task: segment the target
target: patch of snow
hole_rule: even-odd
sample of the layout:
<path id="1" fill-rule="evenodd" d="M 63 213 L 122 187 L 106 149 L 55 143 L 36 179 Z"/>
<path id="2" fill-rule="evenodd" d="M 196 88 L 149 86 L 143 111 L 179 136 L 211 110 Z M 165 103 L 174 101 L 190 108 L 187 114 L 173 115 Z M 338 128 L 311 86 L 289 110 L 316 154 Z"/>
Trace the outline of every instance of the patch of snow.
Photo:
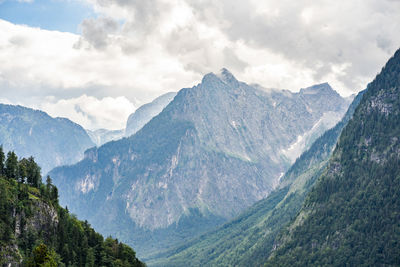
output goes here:
<path id="1" fill-rule="evenodd" d="M 303 134 L 298 136 L 295 142 L 291 144 L 288 148 L 281 150 L 281 153 L 286 157 L 293 163 L 301 154 L 303 152 L 320 136 L 327 130 L 335 126 L 339 122 L 343 115 L 343 112 L 330 112 L 323 113 L 323 115 L 314 125 L 311 129 Z"/>
<path id="2" fill-rule="evenodd" d="M 96 178 L 95 176 L 86 175 L 85 179 L 78 182 L 77 186 L 78 190 L 85 194 L 89 192 L 94 189 L 95 185 L 94 183 Z"/>

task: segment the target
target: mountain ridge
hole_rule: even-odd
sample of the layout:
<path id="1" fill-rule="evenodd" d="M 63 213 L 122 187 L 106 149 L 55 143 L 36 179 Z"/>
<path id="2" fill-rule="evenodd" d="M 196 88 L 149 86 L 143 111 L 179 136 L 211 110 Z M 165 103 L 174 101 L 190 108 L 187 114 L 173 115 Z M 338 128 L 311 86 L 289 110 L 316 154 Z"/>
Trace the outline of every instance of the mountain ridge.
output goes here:
<path id="1" fill-rule="evenodd" d="M 337 146 L 325 170 L 309 194 L 300 212 L 284 230 L 276 241 L 272 256 L 268 260 L 265 266 L 341 266 L 345 265 L 358 266 L 396 266 L 400 264 L 400 247 L 397 241 L 400 237 L 399 219 L 400 209 L 399 195 L 400 181 L 400 146 L 398 140 L 400 133 L 400 48 L 376 77 L 368 86 L 366 91 L 352 118 L 342 132 Z"/>
<path id="2" fill-rule="evenodd" d="M 216 75 L 211 73 L 204 76 L 201 83 L 191 88 L 183 88 L 165 108 L 132 136 L 90 150 L 87 158 L 73 166 L 56 168 L 51 173 L 56 184 L 65 191 L 60 199 L 79 215 L 86 216 L 87 220 L 107 222 L 95 226 L 107 234 L 113 234 L 119 237 L 134 238 L 128 242 L 141 244 L 148 239 L 155 241 L 145 251 L 158 250 L 160 244 L 167 247 L 213 227 L 236 215 L 242 210 L 268 194 L 273 188 L 281 172 L 287 168 L 291 161 L 285 158 L 281 150 L 290 146 L 299 136 L 311 129 L 326 111 L 338 112 L 336 117 L 338 121 L 348 104 L 340 96 L 314 100 L 315 96 L 303 96 L 298 93 L 276 92 L 269 94 L 241 82 L 224 82 Z M 92 211 L 99 203 L 103 203 L 103 209 L 97 213 Z M 202 222 L 201 231 L 196 232 L 196 221 Z M 116 221 L 110 214 L 124 219 Z M 164 234 L 160 233 L 161 229 L 166 229 Z"/>
<path id="3" fill-rule="evenodd" d="M 82 159 L 84 150 L 90 147 L 94 146 L 86 132 L 80 125 L 75 123 L 68 119 L 59 117 L 54 118 L 42 111 L 20 106 L 0 104 L 0 142 L 6 150 L 13 150 L 23 157 L 28 157 L 33 155 L 42 167 L 45 173 L 56 166 L 75 163 Z"/>

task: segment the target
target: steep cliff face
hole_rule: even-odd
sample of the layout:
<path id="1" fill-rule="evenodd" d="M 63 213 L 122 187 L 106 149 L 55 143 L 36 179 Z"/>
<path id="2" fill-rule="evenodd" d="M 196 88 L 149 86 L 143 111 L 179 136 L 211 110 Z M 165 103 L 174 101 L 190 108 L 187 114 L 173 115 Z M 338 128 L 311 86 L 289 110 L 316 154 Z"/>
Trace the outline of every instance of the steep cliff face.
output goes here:
<path id="1" fill-rule="evenodd" d="M 0 247 L 0 263 L 7 264 L 11 266 L 20 266 L 27 255 L 24 255 L 20 248 L 20 247 L 29 244 L 21 244 L 20 240 L 26 240 L 22 243 L 35 242 L 37 238 L 50 239 L 56 235 L 58 224 L 58 215 L 56 209 L 48 204 L 38 199 L 32 198 L 29 209 L 18 211 L 16 207 L 13 207 L 13 212 L 12 217 L 14 218 L 13 223 L 15 225 L 12 239 L 7 242 L 2 243 Z"/>
<path id="2" fill-rule="evenodd" d="M 181 90 L 162 112 L 151 120 L 133 136 L 114 142 L 108 143 L 97 149 L 91 149 L 84 160 L 73 166 L 57 168 L 51 174 L 57 184 L 65 192 L 60 199 L 79 215 L 83 216 L 107 233 L 111 233 L 134 244 L 144 244 L 141 251 L 148 252 L 176 244 L 231 218 L 250 205 L 269 194 L 292 161 L 284 155 L 302 136 L 313 132 L 314 126 L 329 112 L 337 123 L 347 106 L 347 102 L 326 84 L 304 89 L 297 93 L 275 90 L 262 90 L 248 85 L 235 79 L 225 68 L 220 74 L 207 74 L 199 85 Z M 317 134 L 308 140 L 317 138 Z"/>
<path id="3" fill-rule="evenodd" d="M 327 131 L 312 144 L 310 148 L 301 155 L 280 180 L 278 187 L 267 197 L 251 206 L 233 220 L 214 230 L 184 244 L 167 251 L 156 254 L 145 261 L 151 266 L 261 266 L 269 256 L 274 244 L 275 237 L 279 232 L 299 211 L 306 196 L 325 167 L 343 128 L 352 116 L 363 95 L 364 91 L 359 93 L 350 106 L 343 119 L 334 127 Z"/>
<path id="4" fill-rule="evenodd" d="M 53 118 L 44 112 L 27 108 L 21 106 L 17 106 L 0 104 L 0 144 L 6 150 L 12 150 L 23 157 L 34 156 L 37 162 L 41 165 L 44 174 L 56 166 L 72 164 L 77 162 L 83 158 L 83 152 L 94 145 L 85 131 L 81 126 L 65 118 Z"/>
<path id="5" fill-rule="evenodd" d="M 267 262 L 268 266 L 398 266 L 400 262 L 400 229 L 399 225 L 400 215 L 400 73 L 400 50 L 398 50 L 367 89 L 352 118 L 342 132 L 337 146 L 325 170 L 308 196 L 300 212 L 276 241 L 273 257 Z"/>

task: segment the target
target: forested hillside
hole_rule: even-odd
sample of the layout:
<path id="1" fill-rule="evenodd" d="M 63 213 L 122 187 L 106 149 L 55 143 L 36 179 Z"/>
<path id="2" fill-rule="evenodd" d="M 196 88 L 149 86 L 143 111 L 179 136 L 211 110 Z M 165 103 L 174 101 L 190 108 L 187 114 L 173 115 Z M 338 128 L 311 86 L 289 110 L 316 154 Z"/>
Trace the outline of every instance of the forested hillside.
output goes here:
<path id="1" fill-rule="evenodd" d="M 353 117 L 343 131 L 327 168 L 307 198 L 300 213 L 281 235 L 275 244 L 278 248 L 266 266 L 400 266 L 400 260 L 400 106 L 400 50 L 398 50 L 367 89 Z"/>
<path id="2" fill-rule="evenodd" d="M 32 157 L 28 159 L 24 158 L 19 160 L 14 152 L 10 152 L 5 156 L 0 146 L 0 266 L 6 266 L 10 265 L 15 266 L 136 266 L 145 266 L 136 257 L 134 252 L 131 248 L 115 239 L 109 237 L 105 239 L 93 229 L 87 221 L 80 221 L 66 209 L 62 208 L 58 203 L 58 189 L 52 183 L 51 178 L 47 177 L 45 185 L 41 180 L 40 169 Z"/>

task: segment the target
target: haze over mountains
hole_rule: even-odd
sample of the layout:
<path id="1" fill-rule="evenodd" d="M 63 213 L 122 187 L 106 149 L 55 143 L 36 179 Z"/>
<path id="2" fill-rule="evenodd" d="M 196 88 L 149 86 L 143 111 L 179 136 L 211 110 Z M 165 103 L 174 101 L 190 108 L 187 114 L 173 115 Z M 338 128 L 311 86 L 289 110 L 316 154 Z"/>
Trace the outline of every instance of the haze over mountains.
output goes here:
<path id="1" fill-rule="evenodd" d="M 42 173 L 45 174 L 53 168 L 62 165 L 68 165 L 76 162 L 83 158 L 83 152 L 94 145 L 84 129 L 79 125 L 65 118 L 53 118 L 44 112 L 20 106 L 0 104 L 0 145 L 2 145 L 5 151 L 14 151 L 21 157 L 28 157 L 33 156 L 42 168 Z"/>
<path id="2" fill-rule="evenodd" d="M 97 229 L 106 234 L 113 234 L 131 244 L 136 244 L 138 253 L 147 254 L 177 244 L 211 228 L 235 216 L 252 204 L 270 193 L 293 160 L 287 156 L 290 152 L 298 155 L 314 141 L 328 127 L 340 120 L 349 104 L 326 83 L 303 89 L 297 93 L 279 90 L 261 90 L 239 81 L 224 68 L 218 76 L 212 73 L 205 75 L 200 84 L 192 88 L 183 88 L 161 113 L 148 122 L 144 127 L 131 137 L 108 143 L 98 148 L 94 148 L 85 152 L 85 159 L 75 165 L 57 168 L 50 173 L 56 183 L 61 189 L 60 199 L 74 212 L 92 222 Z M 326 119 L 330 120 L 328 124 L 322 122 Z"/>
<path id="3" fill-rule="evenodd" d="M 61 160 L 75 160 L 86 140 L 91 148 L 85 151 L 83 160 L 73 165 L 58 167 L 49 172 L 59 187 L 61 203 L 81 218 L 89 220 L 102 234 L 111 234 L 133 245 L 150 266 L 303 266 L 384 265 L 395 266 L 400 264 L 398 240 L 400 236 L 399 170 L 400 102 L 400 49 L 365 91 L 359 93 L 347 110 L 348 100 L 341 97 L 326 83 L 305 88 L 296 93 L 251 86 L 239 81 L 226 68 L 217 74 L 210 73 L 204 76 L 200 84 L 160 97 L 130 116 L 137 119 L 138 130 L 130 136 L 95 147 L 84 129 L 66 119 L 49 117 L 46 113 L 18 106 L 0 105 L 2 123 L 0 140 L 5 148 L 9 146 L 18 151 L 38 150 L 38 158 L 46 164 L 60 164 L 60 158 L 42 157 L 46 140 L 53 150 L 47 150 L 52 155 L 68 155 Z M 47 185 L 29 182 L 31 170 L 26 159 L 14 162 L 11 153 L 1 157 L 0 179 L 5 187 L 5 193 L 1 195 L 2 207 L 10 205 L 11 190 L 17 190 L 19 205 L 46 202 L 57 206 L 57 192 L 48 180 Z M 7 230 L 0 241 L 4 258 L 15 263 L 26 256 L 16 257 L 12 251 L 26 251 L 25 244 L 9 242 L 8 232 L 23 240 L 29 240 L 18 231 Z M 99 144 L 113 138 L 119 138 L 124 131 L 112 132 L 104 130 L 92 134 Z M 93 261 L 86 256 L 79 259 L 57 244 L 56 251 L 65 259 L 81 262 Z M 119 257 L 141 264 L 133 252 L 121 244 L 118 249 L 128 249 L 130 256 L 110 251 L 114 261 Z M 3 212 L 1 224 L 10 225 L 3 220 L 22 221 L 8 212 Z M 45 226 L 39 225 L 31 230 L 40 236 Z M 45 217 L 42 212 L 35 210 L 34 216 Z M 108 238 L 107 245 L 120 244 Z M 30 249 L 38 249 L 33 243 L 29 243 Z M 99 256 L 99 261 L 107 260 L 107 256 Z M 55 225 L 58 220 L 45 218 Z M 70 147 L 67 154 L 59 151 Z M 60 213 L 69 213 L 58 206 Z M 339 120 L 335 127 L 325 131 Z"/>
<path id="4" fill-rule="evenodd" d="M 343 267 L 362 266 L 391 267 L 400 266 L 400 48 L 400 0 L 336 1 L 157 1 L 95 0 L 69 1 L 0 0 L 0 104 L 0 143 L 0 267 L 209 267 Z"/>
<path id="5" fill-rule="evenodd" d="M 176 92 L 169 92 L 158 97 L 151 102 L 143 105 L 140 107 L 133 113 L 129 116 L 127 122 L 125 130 L 125 136 L 128 137 L 134 134 L 139 130 L 155 116 L 159 114 L 173 99 L 176 95 Z"/>
<path id="6" fill-rule="evenodd" d="M 125 129 L 118 130 L 98 129 L 93 131 L 91 130 L 86 130 L 91 139 L 96 145 L 96 146 L 100 146 L 108 142 L 113 141 L 120 139 L 124 137 L 128 137 L 135 133 L 139 130 L 148 122 L 155 116 L 159 114 L 165 107 L 173 99 L 176 94 L 175 92 L 169 92 L 158 97 L 151 102 L 145 104 L 141 106 L 133 113 L 128 117 Z"/>

